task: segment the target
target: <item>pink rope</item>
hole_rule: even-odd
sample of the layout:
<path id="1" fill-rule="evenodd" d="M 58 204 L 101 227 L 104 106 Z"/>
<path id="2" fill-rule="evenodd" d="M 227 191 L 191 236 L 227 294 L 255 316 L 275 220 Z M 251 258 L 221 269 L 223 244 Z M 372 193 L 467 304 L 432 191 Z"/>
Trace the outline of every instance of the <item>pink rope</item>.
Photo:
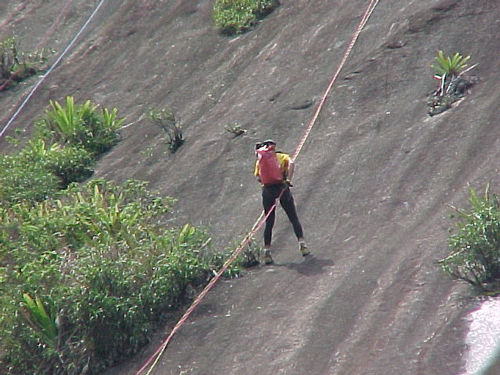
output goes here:
<path id="1" fill-rule="evenodd" d="M 332 88 L 347 60 L 359 36 L 359 35 L 379 1 L 380 0 L 371 0 L 347 48 L 345 52 L 337 70 L 333 76 L 322 98 L 319 103 L 315 112 L 309 123 L 292 156 L 292 160 L 294 161 L 300 152 L 310 133 L 329 94 Z"/>
<path id="2" fill-rule="evenodd" d="M 140 369 L 136 373 L 136 375 L 140 375 L 151 363 L 155 359 L 153 364 L 147 374 L 149 375 L 161 356 L 174 335 L 181 327 L 184 324 L 191 314 L 204 298 L 227 269 L 234 261 L 253 237 L 276 207 L 277 203 L 276 201 L 265 216 L 262 214 L 254 225 L 252 230 L 239 245 L 239 246 L 226 261 L 221 268 L 205 287 L 174 327 L 168 336 L 160 345 L 157 349 L 148 359 Z M 285 189 L 283 189 L 277 199 L 281 197 Z"/>

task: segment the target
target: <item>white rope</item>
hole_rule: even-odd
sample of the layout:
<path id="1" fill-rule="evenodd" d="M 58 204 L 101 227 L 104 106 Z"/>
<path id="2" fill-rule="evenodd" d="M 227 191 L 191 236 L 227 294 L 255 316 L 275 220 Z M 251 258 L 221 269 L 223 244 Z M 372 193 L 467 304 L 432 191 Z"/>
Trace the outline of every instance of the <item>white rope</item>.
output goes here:
<path id="1" fill-rule="evenodd" d="M 42 75 L 38 81 L 21 104 L 6 124 L 0 133 L 0 139 L 31 98 L 35 92 L 47 77 L 55 68 L 71 48 L 78 38 L 87 27 L 93 18 L 97 13 L 103 4 L 105 0 L 100 0 L 99 4 L 96 7 L 85 23 L 56 60 L 45 73 L 46 74 Z"/>

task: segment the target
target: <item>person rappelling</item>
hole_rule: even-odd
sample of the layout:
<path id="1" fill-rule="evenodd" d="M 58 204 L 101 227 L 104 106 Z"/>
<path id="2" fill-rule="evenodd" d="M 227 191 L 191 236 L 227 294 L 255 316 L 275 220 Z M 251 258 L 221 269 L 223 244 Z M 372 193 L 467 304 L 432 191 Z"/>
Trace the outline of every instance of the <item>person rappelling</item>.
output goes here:
<path id="1" fill-rule="evenodd" d="M 254 174 L 257 178 L 258 182 L 262 185 L 262 199 L 265 215 L 267 216 L 264 234 L 264 255 L 263 259 L 265 264 L 273 264 L 271 253 L 272 230 L 275 222 L 275 201 L 279 198 L 280 203 L 292 225 L 299 244 L 299 249 L 302 255 L 306 256 L 310 254 L 309 250 L 304 239 L 303 228 L 298 218 L 293 196 L 290 189 L 294 170 L 294 163 L 289 155 L 280 151 L 276 151 L 276 142 L 270 139 L 263 142 L 256 143 L 255 151 L 257 158 L 255 165 Z"/>

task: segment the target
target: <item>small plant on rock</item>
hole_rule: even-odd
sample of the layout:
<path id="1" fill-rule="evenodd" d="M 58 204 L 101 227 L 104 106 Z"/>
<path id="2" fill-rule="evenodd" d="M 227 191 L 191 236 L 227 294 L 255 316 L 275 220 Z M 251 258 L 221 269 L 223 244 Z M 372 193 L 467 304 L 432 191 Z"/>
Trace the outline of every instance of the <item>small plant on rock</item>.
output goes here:
<path id="1" fill-rule="evenodd" d="M 25 52 L 19 52 L 18 44 L 14 37 L 10 37 L 0 41 L 0 92 L 13 86 L 17 83 L 35 74 L 39 71 L 44 69 L 49 51 L 43 48 L 39 53 L 38 51 L 29 53 Z"/>
<path id="2" fill-rule="evenodd" d="M 440 81 L 439 86 L 427 102 L 430 108 L 428 113 L 432 116 L 451 108 L 452 104 L 465 95 L 466 90 L 472 86 L 477 81 L 477 77 L 465 77 L 464 73 L 475 67 L 475 65 L 464 71 L 471 56 L 464 56 L 457 52 L 452 56 L 447 56 L 440 50 L 435 58 L 436 64 L 430 65 L 436 72 L 434 78 Z"/>
<path id="3" fill-rule="evenodd" d="M 164 108 L 160 110 L 150 110 L 149 116 L 153 121 L 156 124 L 162 129 L 163 129 L 167 137 L 167 142 L 169 146 L 169 150 L 174 153 L 183 145 L 184 141 L 180 124 L 178 123 L 172 110 Z"/>
<path id="4" fill-rule="evenodd" d="M 230 133 L 234 135 L 234 137 L 236 137 L 244 134 L 248 131 L 247 130 L 242 128 L 238 123 L 233 123 L 235 124 L 226 124 L 224 127 L 225 130 Z"/>
<path id="5" fill-rule="evenodd" d="M 476 287 L 486 291 L 488 285 L 500 280 L 500 208 L 498 197 L 494 194 L 489 194 L 487 186 L 484 196 L 479 196 L 474 189 L 470 189 L 470 197 L 471 209 L 465 210 L 454 208 L 458 215 L 459 220 L 457 224 L 458 230 L 456 234 L 450 236 L 449 243 L 450 254 L 439 262 L 443 270 L 455 278 L 466 281 Z"/>
<path id="6" fill-rule="evenodd" d="M 466 67 L 467 67 L 467 63 L 471 56 L 463 57 L 460 53 L 456 52 L 452 57 L 448 56 L 445 56 L 442 50 L 439 50 L 437 55 L 435 58 L 437 65 L 432 65 L 432 67 L 437 73 L 439 78 L 446 76 L 453 78 L 453 77 L 458 76 L 461 71 Z"/>

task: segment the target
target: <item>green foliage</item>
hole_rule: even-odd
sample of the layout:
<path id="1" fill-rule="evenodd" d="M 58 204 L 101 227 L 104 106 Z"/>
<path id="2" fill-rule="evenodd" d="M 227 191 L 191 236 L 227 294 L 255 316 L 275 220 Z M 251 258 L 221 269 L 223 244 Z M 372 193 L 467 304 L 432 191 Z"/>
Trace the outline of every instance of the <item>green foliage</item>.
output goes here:
<path id="1" fill-rule="evenodd" d="M 167 143 L 169 147 L 170 152 L 174 153 L 183 145 L 184 141 L 180 124 L 178 123 L 172 110 L 164 108 L 160 110 L 150 110 L 149 116 L 153 122 L 163 129 L 166 135 L 167 139 Z"/>
<path id="2" fill-rule="evenodd" d="M 0 91 L 1 91 L 12 86 L 16 83 L 34 74 L 43 69 L 47 61 L 48 50 L 43 49 L 39 52 L 26 53 L 24 52 L 19 52 L 17 42 L 13 36 L 0 41 Z"/>
<path id="3" fill-rule="evenodd" d="M 75 105 L 72 97 L 67 97 L 65 107 L 54 101 L 50 102 L 52 110 L 46 111 L 46 117 L 37 123 L 37 129 L 34 139 L 30 140 L 22 150 L 11 155 L 0 155 L 0 205 L 7 206 L 23 200 L 31 202 L 41 201 L 54 194 L 59 190 L 64 189 L 73 182 L 80 182 L 90 177 L 93 172 L 92 167 L 99 155 L 108 150 L 118 141 L 118 130 L 124 119 L 117 119 L 117 109 L 109 110 L 105 108 L 99 111 L 97 105 L 87 100 L 83 105 Z"/>
<path id="4" fill-rule="evenodd" d="M 59 188 L 63 189 L 73 182 L 79 182 L 91 176 L 93 172 L 90 168 L 93 164 L 94 160 L 87 150 L 79 147 L 71 146 L 61 147 L 59 144 L 55 143 L 48 147 L 43 139 L 36 139 L 29 142 L 27 147 L 21 152 L 22 158 L 33 164 L 39 163 L 45 168 L 47 172 L 59 178 Z"/>
<path id="5" fill-rule="evenodd" d="M 445 56 L 442 50 L 439 50 L 435 59 L 438 65 L 430 65 L 437 73 L 439 77 L 447 76 L 450 77 L 457 76 L 466 66 L 467 68 L 467 63 L 471 56 L 464 57 L 457 52 L 451 57 L 449 56 Z"/>
<path id="6" fill-rule="evenodd" d="M 12 73 L 14 69 L 19 63 L 18 59 L 17 46 L 14 38 L 10 37 L 0 41 L 0 77 L 4 78 L 8 78 Z"/>
<path id="7" fill-rule="evenodd" d="M 43 139 L 35 139 L 27 143 L 26 147 L 16 154 L 12 155 L 0 155 L 0 205 L 8 206 L 12 204 L 23 200 L 32 202 L 41 201 L 55 194 L 58 190 L 66 188 L 72 182 L 79 182 L 89 177 L 92 173 L 92 167 L 94 160 L 85 149 L 71 146 L 62 147 L 56 143 L 48 147 Z"/>
<path id="8" fill-rule="evenodd" d="M 97 156 L 117 141 L 116 132 L 123 120 L 116 119 L 117 111 L 97 110 L 98 106 L 88 101 L 81 105 L 75 105 L 72 97 L 67 97 L 65 107 L 56 102 L 51 102 L 51 108 L 37 125 L 36 136 L 14 155 L 0 155 L 0 373 L 8 375 L 35 374 L 65 375 L 96 374 L 123 358 L 134 353 L 147 342 L 154 324 L 182 303 L 186 288 L 205 284 L 223 263 L 227 254 L 214 251 L 207 231 L 187 224 L 180 228 L 168 228 L 161 222 L 174 201 L 156 196 L 147 191 L 145 183 L 131 180 L 119 186 L 98 179 L 81 186 L 76 184 L 92 174 L 91 168 Z M 161 125 L 178 127 L 171 111 L 163 110 L 150 116 Z M 247 258 L 227 269 L 226 276 L 237 275 Z M 183 141 L 180 129 L 176 141 Z"/>
<path id="9" fill-rule="evenodd" d="M 475 65 L 465 70 L 470 56 L 464 57 L 457 52 L 452 56 L 447 56 L 440 50 L 435 58 L 437 65 L 430 65 L 437 73 L 434 77 L 440 80 L 439 86 L 435 92 L 427 99 L 428 111 L 429 115 L 433 116 L 441 113 L 452 107 L 453 103 L 465 96 L 465 92 L 477 81 L 477 77 L 467 77 L 463 74 L 476 66 Z"/>
<path id="10" fill-rule="evenodd" d="M 24 305 L 24 309 L 22 310 L 25 321 L 31 328 L 39 334 L 43 342 L 53 348 L 57 347 L 58 328 L 55 317 L 48 313 L 39 297 L 33 298 L 27 293 L 23 293 Z"/>
<path id="11" fill-rule="evenodd" d="M 160 220 L 169 210 L 173 200 L 156 196 L 147 191 L 145 183 L 131 180 L 119 186 L 97 179 L 81 187 L 72 184 L 58 199 L 50 199 L 31 205 L 20 203 L 6 209 L 0 208 L 0 327 L 0 372 L 11 375 L 31 373 L 42 374 L 80 374 L 86 367 L 90 374 L 96 374 L 125 356 L 131 355 L 147 342 L 155 322 L 182 302 L 183 295 L 188 284 L 204 284 L 219 265 L 223 255 L 214 255 L 207 232 L 187 224 L 180 228 L 167 228 Z"/>
<path id="12" fill-rule="evenodd" d="M 97 156 L 107 151 L 118 142 L 118 131 L 124 119 L 117 119 L 117 109 L 115 108 L 110 111 L 105 107 L 99 112 L 99 106 L 89 100 L 80 105 L 75 105 L 73 96 L 68 96 L 64 107 L 57 101 L 50 101 L 50 109 L 46 111 L 45 118 L 38 123 L 38 130 L 43 137 L 50 138 L 52 142 L 82 147 L 90 153 Z"/>
<path id="13" fill-rule="evenodd" d="M 216 0 L 214 4 L 213 13 L 213 18 L 216 26 L 223 34 L 232 35 L 242 33 L 249 29 L 261 18 L 273 11 L 279 4 L 279 0 Z"/>
<path id="14" fill-rule="evenodd" d="M 41 201 L 54 194 L 58 191 L 59 182 L 56 176 L 49 173 L 42 163 L 33 163 L 26 159 L 21 155 L 0 155 L 0 207 L 3 206 L 7 207 L 19 201 Z"/>
<path id="15" fill-rule="evenodd" d="M 59 178 L 59 189 L 65 189 L 70 183 L 83 181 L 88 178 L 93 174 L 93 170 L 90 168 L 94 165 L 94 160 L 87 150 L 82 148 L 69 146 L 62 147 L 54 143 L 51 147 L 49 152 L 44 161 L 44 167 L 52 174 Z"/>
<path id="16" fill-rule="evenodd" d="M 246 134 L 247 130 L 242 128 L 240 124 L 236 123 L 232 124 L 226 124 L 224 127 L 225 130 L 230 133 L 234 135 L 234 137 L 240 136 L 241 135 Z"/>
<path id="17" fill-rule="evenodd" d="M 500 278 L 500 208 L 497 196 L 494 194 L 490 195 L 487 188 L 483 197 L 478 196 L 475 190 L 471 189 L 469 199 L 471 206 L 470 210 L 457 210 L 459 220 L 457 224 L 458 232 L 450 237 L 449 242 L 450 254 L 439 262 L 443 270 L 455 278 L 467 281 L 471 284 L 485 290 L 488 284 Z"/>

